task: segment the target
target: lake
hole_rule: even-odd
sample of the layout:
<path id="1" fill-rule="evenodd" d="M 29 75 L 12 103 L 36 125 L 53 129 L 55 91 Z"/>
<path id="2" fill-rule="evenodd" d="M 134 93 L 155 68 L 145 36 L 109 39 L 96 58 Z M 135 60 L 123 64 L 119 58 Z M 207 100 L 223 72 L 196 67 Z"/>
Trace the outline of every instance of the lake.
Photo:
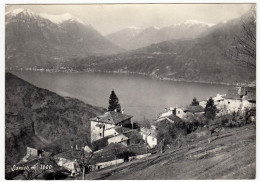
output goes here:
<path id="1" fill-rule="evenodd" d="M 67 73 L 59 72 L 55 73 L 28 71 L 16 71 L 12 73 L 25 80 L 41 88 L 44 88 L 63 96 L 67 96 L 77 98 L 89 104 L 106 108 L 108 107 L 108 102 L 110 94 L 113 89 L 118 97 L 122 108 L 124 108 L 126 114 L 129 114 L 134 116 L 133 120 L 153 119 L 166 108 L 178 106 L 184 106 L 191 103 L 193 98 L 195 97 L 199 100 L 204 100 L 219 93 L 224 95 L 231 86 L 214 84 L 180 82 L 178 82 L 153 79 L 145 76 L 128 74 L 95 73 Z"/>

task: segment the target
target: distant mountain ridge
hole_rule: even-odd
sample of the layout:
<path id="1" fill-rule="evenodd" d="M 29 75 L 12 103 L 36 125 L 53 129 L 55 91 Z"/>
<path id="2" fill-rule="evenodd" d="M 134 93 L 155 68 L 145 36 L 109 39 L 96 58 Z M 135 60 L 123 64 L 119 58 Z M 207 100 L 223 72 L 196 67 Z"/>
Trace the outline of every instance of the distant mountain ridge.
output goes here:
<path id="1" fill-rule="evenodd" d="M 57 15 L 39 14 L 27 9 L 17 9 L 6 13 L 6 33 L 5 38 L 6 42 L 6 66 L 9 67 L 52 67 L 58 64 L 69 60 L 75 57 L 83 57 L 91 55 L 105 55 L 116 54 L 124 51 L 124 50 L 107 39 L 94 29 L 92 26 L 88 25 L 81 20 L 69 14 Z"/>
<path id="2" fill-rule="evenodd" d="M 116 44 L 128 50 L 132 50 L 151 45 L 157 43 L 174 39 L 191 39 L 199 37 L 199 36 L 213 26 L 215 25 L 195 20 L 186 20 L 184 22 L 161 28 L 154 26 L 149 27 L 129 36 L 127 31 L 126 33 L 126 30 L 130 31 L 128 30 L 130 29 L 124 29 L 109 35 L 106 37 Z"/>
<path id="3" fill-rule="evenodd" d="M 253 70 L 234 62 L 226 55 L 226 51 L 234 46 L 234 35 L 241 35 L 242 27 L 242 22 L 247 23 L 247 17 L 252 15 L 251 11 L 239 18 L 235 19 L 209 27 L 200 37 L 192 39 L 186 39 L 166 41 L 144 47 L 125 53 L 105 58 L 101 58 L 97 57 L 93 58 L 84 58 L 76 60 L 72 63 L 68 63 L 76 70 L 85 70 L 106 72 L 127 73 L 133 73 L 145 75 L 161 79 L 182 81 L 214 83 L 231 84 L 248 84 L 255 81 L 256 77 L 256 73 L 254 69 Z M 158 30 L 152 27 L 146 31 L 158 32 Z M 138 36 L 142 34 L 141 32 Z"/>
<path id="4" fill-rule="evenodd" d="M 123 29 L 116 32 L 110 34 L 105 37 L 107 38 L 111 41 L 119 46 L 124 47 L 127 43 L 129 41 L 136 36 L 141 32 L 143 31 L 143 29 L 138 27 L 130 27 Z"/>

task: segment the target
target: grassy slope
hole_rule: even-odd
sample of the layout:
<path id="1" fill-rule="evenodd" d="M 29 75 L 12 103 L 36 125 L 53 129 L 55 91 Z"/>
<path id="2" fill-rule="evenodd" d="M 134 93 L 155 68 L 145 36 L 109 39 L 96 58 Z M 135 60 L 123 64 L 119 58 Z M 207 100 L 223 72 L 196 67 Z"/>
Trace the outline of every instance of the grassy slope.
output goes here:
<path id="1" fill-rule="evenodd" d="M 167 179 L 171 180 L 182 179 L 251 179 L 255 178 L 256 166 L 256 131 L 254 125 L 249 125 L 244 127 L 231 129 L 224 129 L 217 139 L 215 135 L 214 140 L 209 144 L 206 138 L 200 140 L 196 140 L 189 146 L 184 146 L 179 149 L 169 149 L 163 154 L 157 154 L 152 156 L 147 160 L 137 160 L 127 163 L 125 163 L 119 166 L 105 169 L 97 172 L 93 172 L 87 175 L 87 179 L 106 179 L 110 180 L 115 179 L 119 180 L 123 179 L 140 180 L 155 180 Z"/>
<path id="2" fill-rule="evenodd" d="M 5 155 L 7 171 L 11 164 L 12 165 L 19 161 L 26 153 L 26 146 L 31 146 L 41 148 L 47 147 L 51 150 L 55 151 L 70 148 L 70 145 L 77 143 L 77 144 L 88 143 L 89 136 L 88 119 L 102 113 L 104 109 L 86 104 L 76 99 L 62 97 L 45 89 L 42 89 L 30 84 L 10 73 L 6 73 L 6 80 L 5 97 L 6 101 L 5 106 L 5 141 L 6 157 Z"/>

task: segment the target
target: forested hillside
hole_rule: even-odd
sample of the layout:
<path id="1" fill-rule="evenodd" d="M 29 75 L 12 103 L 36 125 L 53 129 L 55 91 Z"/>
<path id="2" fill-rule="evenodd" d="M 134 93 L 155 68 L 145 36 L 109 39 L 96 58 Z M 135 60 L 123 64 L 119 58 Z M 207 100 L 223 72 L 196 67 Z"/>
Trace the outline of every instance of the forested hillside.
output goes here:
<path id="1" fill-rule="evenodd" d="M 6 139 L 5 137 L 6 153 L 6 170 L 8 170 L 8 166 L 13 165 L 25 155 L 26 151 L 26 146 L 31 146 L 57 152 L 69 148 L 73 144 L 84 145 L 88 144 L 89 138 L 89 124 L 88 119 L 102 113 L 106 109 L 92 106 L 76 99 L 72 98 L 65 98 L 45 89 L 39 88 L 21 79 L 10 73 L 6 73 L 5 104 L 5 131 Z"/>

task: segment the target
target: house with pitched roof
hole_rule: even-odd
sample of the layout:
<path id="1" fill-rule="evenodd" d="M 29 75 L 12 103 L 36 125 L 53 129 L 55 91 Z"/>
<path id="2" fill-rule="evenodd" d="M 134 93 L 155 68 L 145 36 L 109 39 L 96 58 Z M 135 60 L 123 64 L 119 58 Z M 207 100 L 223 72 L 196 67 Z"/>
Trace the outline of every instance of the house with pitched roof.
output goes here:
<path id="1" fill-rule="evenodd" d="M 108 144 L 115 143 L 119 143 L 125 146 L 127 146 L 129 143 L 129 138 L 122 134 L 120 134 L 115 136 L 114 136 L 108 139 Z"/>
<path id="2" fill-rule="evenodd" d="M 187 116 L 187 114 L 199 115 L 204 113 L 204 108 L 200 105 L 196 105 L 194 106 L 190 105 L 185 107 L 176 108 L 176 116 L 182 119 L 186 116 Z"/>
<path id="3" fill-rule="evenodd" d="M 222 101 L 224 104 L 225 105 L 221 108 L 216 107 L 221 110 L 222 110 L 223 113 L 226 113 L 241 112 L 242 115 L 246 109 L 250 109 L 256 106 L 256 88 L 254 87 L 235 87 L 233 88 L 228 90 L 227 94 L 224 96 L 223 97 L 224 101 Z"/>
<path id="4" fill-rule="evenodd" d="M 140 129 L 140 134 L 141 134 L 143 138 L 149 146 L 151 148 L 153 148 L 158 144 L 157 139 L 157 131 L 155 126 L 150 127 L 152 128 L 144 128 L 144 127 Z"/>
<path id="5" fill-rule="evenodd" d="M 131 119 L 134 116 L 127 115 L 120 112 L 110 111 L 109 112 L 105 112 L 105 113 L 96 117 L 90 119 L 91 137 L 91 142 L 101 139 L 108 136 L 114 136 L 120 134 L 114 129 L 117 127 L 130 127 L 132 126 Z"/>

